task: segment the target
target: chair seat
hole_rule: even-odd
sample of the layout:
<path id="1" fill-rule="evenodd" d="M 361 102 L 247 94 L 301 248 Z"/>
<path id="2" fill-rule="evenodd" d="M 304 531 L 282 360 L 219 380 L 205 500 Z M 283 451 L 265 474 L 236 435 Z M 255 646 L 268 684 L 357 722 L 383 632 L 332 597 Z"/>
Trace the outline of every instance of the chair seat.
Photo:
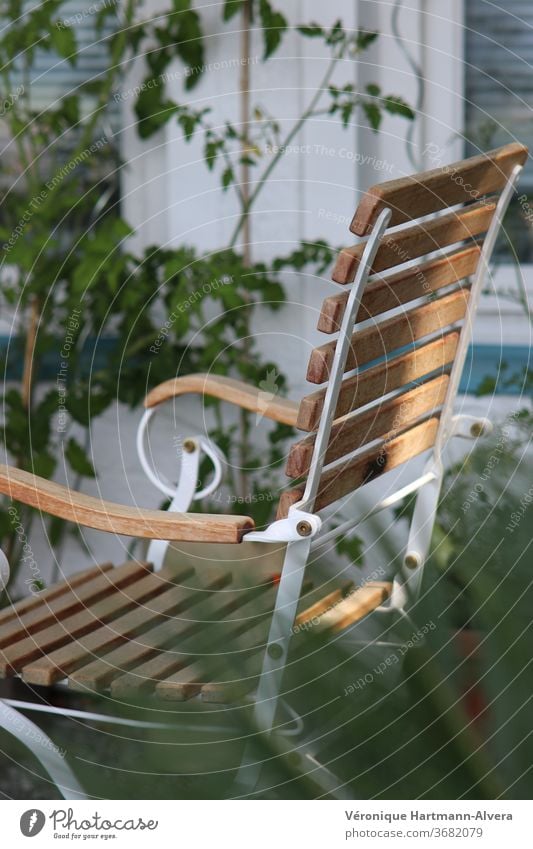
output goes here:
<path id="1" fill-rule="evenodd" d="M 147 563 L 129 562 L 115 568 L 109 562 L 79 573 L 25 599 L 0 612 L 0 677 L 20 676 L 28 684 L 47 686 L 67 679 L 69 687 L 87 693 L 106 692 L 115 697 L 155 696 L 167 700 L 180 701 L 198 696 L 205 702 L 228 703 L 242 700 L 255 689 L 262 662 L 278 586 L 276 577 L 248 586 L 236 585 L 226 567 L 202 581 L 188 565 L 153 573 Z M 390 585 L 383 583 L 369 584 L 355 591 L 351 582 L 316 589 L 308 582 L 302 595 L 294 631 L 296 645 L 315 627 L 317 632 L 334 632 L 350 626 L 380 604 L 388 596 Z"/>

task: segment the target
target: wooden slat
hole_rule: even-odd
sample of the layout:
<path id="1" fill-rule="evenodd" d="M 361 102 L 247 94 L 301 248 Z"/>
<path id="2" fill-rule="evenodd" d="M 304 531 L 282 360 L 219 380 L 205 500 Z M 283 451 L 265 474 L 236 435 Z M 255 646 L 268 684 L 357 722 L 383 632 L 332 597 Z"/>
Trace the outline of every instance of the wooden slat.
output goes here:
<path id="1" fill-rule="evenodd" d="M 254 528 L 254 522 L 250 517 L 216 514 L 179 513 L 125 506 L 82 494 L 63 486 L 10 466 L 0 465 L 0 492 L 16 501 L 20 501 L 46 513 L 86 527 L 134 537 L 194 542 L 240 543 L 245 532 Z"/>
<path id="2" fill-rule="evenodd" d="M 107 688 L 115 678 L 122 675 L 131 668 L 143 663 L 148 657 L 147 663 L 152 665 L 158 651 L 162 652 L 162 656 L 166 658 L 176 660 L 176 652 L 172 650 L 169 644 L 175 638 L 185 635 L 197 626 L 190 620 L 170 619 L 164 622 L 153 619 L 153 627 L 138 636 L 134 635 L 130 637 L 128 641 L 86 664 L 69 676 L 69 685 L 75 689 L 95 691 Z"/>
<path id="3" fill-rule="evenodd" d="M 373 480 L 433 446 L 438 426 L 438 419 L 435 417 L 412 428 L 390 441 L 368 450 L 348 462 L 329 469 L 321 476 L 314 508 L 317 512 L 363 485 Z M 304 490 L 301 486 L 283 493 L 278 510 L 278 518 L 286 518 L 290 506 L 302 499 Z"/>
<path id="4" fill-rule="evenodd" d="M 369 582 L 358 589 L 348 597 L 330 609 L 322 615 L 317 623 L 317 632 L 336 633 L 352 625 L 384 603 L 391 593 L 392 587 L 391 582 Z"/>
<path id="5" fill-rule="evenodd" d="M 203 701 L 214 703 L 229 703 L 240 699 L 255 687 L 262 667 L 264 653 L 268 639 L 271 617 L 266 617 L 248 630 L 243 640 L 238 641 L 234 640 L 229 643 L 227 654 L 224 665 L 219 674 L 204 676 L 200 692 Z M 170 695 L 170 688 L 175 691 L 177 682 L 172 677 L 158 685 L 157 694 L 168 699 Z"/>
<path id="6" fill-rule="evenodd" d="M 140 692 L 145 693 L 152 692 L 159 682 L 174 675 L 183 670 L 183 692 L 176 687 L 175 699 L 180 701 L 185 700 L 196 694 L 202 688 L 199 682 L 205 680 L 205 662 L 201 667 L 202 671 L 199 675 L 194 671 L 200 667 L 195 666 L 195 670 L 188 671 L 195 660 L 193 655 L 188 656 L 181 650 L 161 648 L 159 652 L 142 663 L 142 657 L 134 667 L 115 678 L 111 683 L 111 694 L 117 698 L 126 698 Z M 182 636 L 186 636 L 185 631 Z M 177 638 L 181 634 L 176 634 Z"/>
<path id="7" fill-rule="evenodd" d="M 342 578 L 338 575 L 334 575 L 327 580 L 314 588 L 309 592 L 305 592 L 305 586 L 302 590 L 298 604 L 297 614 L 295 621 L 294 632 L 297 633 L 300 627 L 305 625 L 320 610 L 324 610 L 337 599 L 342 598 L 353 590 L 354 584 L 351 579 Z"/>
<path id="8" fill-rule="evenodd" d="M 398 396 L 376 405 L 363 413 L 346 417 L 334 422 L 324 461 L 325 465 L 333 462 L 378 438 L 389 439 L 424 415 L 432 412 L 444 402 L 449 381 L 448 375 L 442 375 Z M 292 478 L 298 478 L 308 474 L 315 442 L 315 434 L 311 434 L 292 446 L 287 461 L 286 474 Z"/>
<path id="9" fill-rule="evenodd" d="M 197 594 L 188 587 L 170 586 L 144 605 L 119 616 L 110 623 L 103 625 L 96 630 L 48 654 L 40 666 L 41 675 L 55 676 L 54 680 L 73 674 L 81 666 L 89 664 L 94 658 L 110 652 L 116 647 L 153 626 L 159 617 L 172 617 L 193 604 Z M 23 677 L 27 674 L 28 666 L 23 669 Z M 226 581 L 230 579 L 226 576 L 220 580 Z"/>
<path id="10" fill-rule="evenodd" d="M 206 685 L 206 681 L 213 680 L 224 675 L 220 660 L 218 664 L 214 663 L 212 658 L 205 657 L 200 662 L 193 656 L 183 658 L 180 667 L 169 672 L 168 676 L 156 683 L 156 692 L 158 697 L 171 701 L 185 701 L 200 694 Z M 234 694 L 233 701 L 237 701 L 246 693 L 241 691 Z"/>
<path id="11" fill-rule="evenodd" d="M 214 680 L 218 687 L 226 690 L 231 685 L 231 694 L 225 691 L 225 696 L 216 701 L 235 701 L 255 686 L 255 679 L 244 674 L 244 657 L 260 652 L 259 665 L 269 631 L 276 595 L 274 591 L 262 599 L 263 603 L 261 607 L 254 601 L 237 610 L 241 621 L 233 623 L 226 622 L 215 631 L 211 626 L 199 646 L 190 640 L 180 645 L 180 650 L 184 653 L 190 652 L 190 657 L 184 657 L 174 667 L 159 665 L 157 678 L 151 670 L 145 669 L 155 680 L 157 694 L 162 698 L 177 701 L 182 701 L 200 693 L 204 694 Z M 306 609 L 311 583 L 306 579 L 298 607 Z M 351 582 L 344 581 L 336 593 L 343 594 L 351 588 Z M 204 655 L 212 646 L 223 646 L 223 653 Z M 200 661 L 194 656 L 200 648 L 203 655 Z M 314 593 L 318 598 L 322 593 L 317 589 Z M 240 677 L 236 682 L 235 677 L 236 669 Z"/>
<path id="12" fill-rule="evenodd" d="M 200 661 L 191 656 L 184 660 L 182 667 L 157 684 L 156 693 L 158 697 L 168 701 L 180 702 L 201 694 L 204 701 L 212 703 L 233 703 L 239 701 L 256 686 L 261 667 L 264 645 L 247 648 L 239 654 L 238 663 L 239 677 L 235 678 L 235 670 L 228 669 L 228 665 L 215 664 L 211 658 Z M 250 666 L 251 661 L 254 665 Z"/>
<path id="13" fill-rule="evenodd" d="M 392 208 L 391 227 L 456 204 L 468 202 L 487 194 L 500 191 L 505 185 L 513 167 L 526 161 L 528 152 L 526 146 L 516 143 L 512 143 L 492 151 L 442 167 L 373 186 L 364 194 L 349 228 L 356 235 L 367 235 L 384 207 Z"/>
<path id="14" fill-rule="evenodd" d="M 111 687 L 111 693 L 116 698 L 125 698 L 130 697 L 142 687 L 142 692 L 156 692 L 161 698 L 170 698 L 174 701 L 185 701 L 199 694 L 208 674 L 216 675 L 219 668 L 214 665 L 212 658 L 204 657 L 200 663 L 193 654 L 189 655 L 168 652 L 154 657 L 155 662 L 153 670 L 149 661 L 113 681 Z M 166 680 L 169 682 L 165 692 L 158 691 L 158 687 Z M 165 695 L 168 690 L 169 696 Z"/>
<path id="15" fill-rule="evenodd" d="M 32 661 L 76 638 L 96 629 L 115 615 L 119 611 L 132 606 L 131 593 L 135 596 L 135 587 L 146 581 L 149 587 L 148 579 L 153 576 L 147 575 L 146 565 L 131 562 L 114 584 L 114 572 L 110 573 L 110 587 L 105 597 L 91 603 L 72 615 L 58 620 L 53 624 L 7 647 L 1 652 L 0 663 L 0 675 L 13 674 L 21 669 L 23 665 Z M 149 592 L 144 593 L 149 596 Z"/>
<path id="16" fill-rule="evenodd" d="M 233 613 L 252 607 L 254 614 L 272 604 L 273 592 L 273 585 L 269 582 L 244 592 L 225 593 L 194 609 L 198 620 L 191 623 L 179 622 L 171 635 L 165 635 L 162 630 L 150 632 L 143 637 L 143 644 L 148 639 L 155 650 L 150 657 L 146 651 L 143 656 L 138 651 L 134 660 L 131 651 L 127 665 L 121 660 L 119 673 L 129 670 L 111 682 L 111 694 L 117 697 L 141 690 L 145 692 L 152 690 L 158 681 L 188 666 L 192 661 L 190 655 L 199 650 L 199 642 L 203 650 L 216 652 L 219 647 L 226 645 L 228 631 L 239 626 L 232 619 Z M 189 698 L 191 694 L 183 694 L 183 698 Z"/>
<path id="17" fill-rule="evenodd" d="M 386 277 L 380 276 L 367 284 L 361 300 L 361 305 L 356 321 L 361 322 L 414 300 L 436 292 L 440 289 L 462 280 L 475 272 L 479 260 L 480 250 L 479 243 L 473 246 L 459 249 L 438 258 Z M 328 334 L 339 332 L 349 294 L 348 290 L 326 297 L 323 303 L 318 323 L 318 330 Z"/>
<path id="18" fill-rule="evenodd" d="M 358 408 L 370 403 L 386 394 L 423 377 L 431 372 L 443 369 L 452 362 L 456 352 L 459 334 L 454 331 L 434 341 L 421 346 L 413 351 L 396 357 L 343 380 L 334 417 L 339 418 Z M 298 428 L 305 431 L 312 431 L 318 426 L 326 392 L 323 388 L 303 398 L 299 405 Z"/>
<path id="19" fill-rule="evenodd" d="M 120 567 L 107 570 L 68 592 L 54 598 L 50 602 L 31 609 L 18 619 L 7 622 L 0 630 L 0 647 L 9 645 L 30 635 L 34 635 L 47 626 L 66 617 L 109 594 L 114 586 L 121 582 L 122 575 L 126 584 L 132 580 L 132 564 L 128 563 Z"/>
<path id="20" fill-rule="evenodd" d="M 259 624 L 246 633 L 246 640 L 235 646 L 235 656 L 232 664 L 227 665 L 216 677 L 211 676 L 210 680 L 206 680 L 205 671 L 202 677 L 199 669 L 188 667 L 183 673 L 183 678 L 189 678 L 191 673 L 195 675 L 194 692 L 201 692 L 202 700 L 209 703 L 228 704 L 241 699 L 256 687 L 262 666 L 270 621 L 265 624 Z M 320 621 L 320 617 L 340 603 L 345 595 L 353 590 L 353 583 L 344 581 L 340 587 L 324 596 L 323 590 L 316 593 L 319 598 L 309 606 L 300 601 L 292 638 L 293 642 L 300 643 L 307 632 L 306 625 L 314 626 Z M 158 692 L 163 698 L 176 698 L 175 693 L 179 683 L 179 675 L 161 683 Z"/>
<path id="21" fill-rule="evenodd" d="M 324 596 L 298 614 L 295 621 L 295 633 L 300 633 L 304 627 L 311 624 L 329 610 L 340 602 L 344 597 L 347 591 L 351 591 L 353 587 L 352 583 L 348 590 L 338 588 Z"/>
<path id="22" fill-rule="evenodd" d="M 345 371 L 350 371 L 408 345 L 447 327 L 463 319 L 466 312 L 469 295 L 468 289 L 462 289 L 446 296 L 422 305 L 362 330 L 356 330 L 352 337 L 346 360 Z M 319 384 L 328 380 L 333 362 L 337 341 L 332 341 L 312 350 L 307 375 L 308 382 Z"/>
<path id="23" fill-rule="evenodd" d="M 174 612 L 174 617 L 165 622 L 154 617 L 151 626 L 144 629 L 142 634 L 136 639 L 114 649 L 100 658 L 80 668 L 69 677 L 69 685 L 76 689 L 97 690 L 109 686 L 113 679 L 146 661 L 153 663 L 159 651 L 163 650 L 165 656 L 180 661 L 183 650 L 181 643 L 182 639 L 205 629 L 201 611 L 206 609 L 206 589 L 212 592 L 222 589 L 230 583 L 232 576 L 228 573 L 211 581 L 202 593 L 189 593 L 186 605 L 180 610 Z M 194 607 L 192 619 L 177 617 L 177 613 L 188 611 Z M 211 601 L 213 609 L 220 601 L 214 598 Z M 196 606 L 203 603 L 199 614 Z M 223 598 L 227 593 L 220 593 Z"/>
<path id="24" fill-rule="evenodd" d="M 429 221 L 414 225 L 394 233 L 387 231 L 382 240 L 371 269 L 373 274 L 419 258 L 434 251 L 474 237 L 487 231 L 497 204 L 491 200 L 485 200 L 458 212 L 452 212 Z M 356 246 L 342 249 L 337 258 L 332 277 L 333 281 L 342 284 L 352 283 L 367 243 L 362 242 Z"/>
<path id="25" fill-rule="evenodd" d="M 220 646 L 227 646 L 228 634 L 242 633 L 248 626 L 247 617 L 256 617 L 273 608 L 277 588 L 269 583 L 245 592 L 241 591 L 229 594 L 224 598 L 216 599 L 211 603 L 202 605 L 199 611 L 199 620 L 203 616 L 209 617 L 209 624 L 199 622 L 195 629 L 182 629 L 178 632 L 174 632 L 170 637 L 173 649 L 160 652 L 143 663 L 141 658 L 131 671 L 113 681 L 111 691 L 114 696 L 124 696 L 140 689 L 146 692 L 153 689 L 159 681 L 170 678 L 194 662 L 194 652 L 199 650 L 198 641 L 194 634 L 201 634 L 201 648 L 206 650 L 210 647 L 213 651 Z M 175 699 L 182 700 L 193 694 L 190 686 L 194 683 L 184 671 L 183 680 L 185 691 L 179 692 L 176 684 Z M 160 640 L 158 648 L 165 649 L 169 642 Z M 231 616 L 238 612 L 239 621 Z M 187 653 L 193 656 L 187 658 Z"/>
<path id="26" fill-rule="evenodd" d="M 73 666 L 60 668 L 48 659 L 52 652 L 70 642 L 76 641 L 136 607 L 145 604 L 168 587 L 168 572 L 163 570 L 156 574 L 141 574 L 134 583 L 102 600 L 40 632 L 37 640 L 33 640 L 33 645 L 27 641 L 22 641 L 16 644 L 16 656 L 24 658 L 23 663 L 22 676 L 26 682 L 37 685 L 48 686 L 66 676 Z M 178 582 L 189 578 L 194 571 L 189 568 L 176 568 L 172 569 L 172 582 Z"/>
<path id="27" fill-rule="evenodd" d="M 47 604 L 59 596 L 64 594 L 97 576 L 113 568 L 113 563 L 104 563 L 96 567 L 92 566 L 65 578 L 45 589 L 33 593 L 4 609 L 0 613 L 0 627 L 10 620 L 21 617 L 29 611 L 43 604 Z"/>
<path id="28" fill-rule="evenodd" d="M 258 680 L 262 667 L 266 637 L 266 634 L 262 644 L 245 649 L 239 653 L 237 664 L 239 677 L 235 678 L 235 672 L 227 671 L 217 679 L 215 677 L 201 686 L 201 697 L 204 702 L 218 704 L 229 704 L 241 700 L 257 686 Z M 159 695 L 168 697 L 168 687 L 170 682 L 163 682 L 158 688 Z"/>

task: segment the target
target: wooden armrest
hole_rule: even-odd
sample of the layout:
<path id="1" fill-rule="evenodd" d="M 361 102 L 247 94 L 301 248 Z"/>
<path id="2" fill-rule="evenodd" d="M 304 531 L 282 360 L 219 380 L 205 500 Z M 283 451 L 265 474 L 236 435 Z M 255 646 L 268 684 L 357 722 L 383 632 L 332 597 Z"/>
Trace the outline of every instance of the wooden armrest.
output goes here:
<path id="1" fill-rule="evenodd" d="M 125 506 L 85 495 L 61 485 L 9 466 L 0 465 L 0 493 L 52 515 L 87 527 L 128 536 L 189 542 L 239 543 L 246 532 L 254 528 L 253 519 L 244 516 L 177 513 Z"/>
<path id="2" fill-rule="evenodd" d="M 296 426 L 299 404 L 290 400 L 279 397 L 238 380 L 217 375 L 201 373 L 167 380 L 153 389 L 146 397 L 144 402 L 145 408 L 152 408 L 174 397 L 190 393 L 206 395 L 226 401 L 280 423 Z"/>

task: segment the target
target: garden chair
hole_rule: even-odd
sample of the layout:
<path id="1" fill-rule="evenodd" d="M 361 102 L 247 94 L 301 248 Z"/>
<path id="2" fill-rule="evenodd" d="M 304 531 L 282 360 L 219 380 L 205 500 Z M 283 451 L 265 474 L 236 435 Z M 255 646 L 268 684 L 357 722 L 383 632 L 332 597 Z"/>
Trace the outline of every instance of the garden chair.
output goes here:
<path id="1" fill-rule="evenodd" d="M 132 561 L 113 569 L 109 563 L 83 571 L 26 598 L 0 612 L 0 676 L 18 676 L 31 686 L 65 685 L 84 694 L 106 691 L 116 698 L 139 691 L 156 699 L 224 702 L 253 694 L 256 726 L 268 734 L 274 726 L 290 641 L 303 642 L 308 629 L 296 627 L 311 622 L 325 634 L 345 632 L 374 609 L 402 617 L 417 596 L 429 547 L 443 474 L 443 448 L 452 436 L 475 438 L 490 430 L 489 422 L 453 413 L 455 401 L 471 335 L 473 319 L 498 232 L 528 152 L 521 144 L 509 144 L 492 152 L 437 169 L 374 186 L 364 194 L 349 229 L 364 240 L 340 251 L 332 275 L 338 289 L 323 302 L 317 328 L 332 338 L 312 351 L 306 379 L 319 387 L 297 403 L 277 397 L 266 399 L 256 388 L 222 376 L 198 375 L 171 379 L 149 392 L 137 439 L 140 460 L 151 480 L 172 500 L 167 512 L 123 506 L 86 496 L 7 465 L 0 468 L 0 491 L 14 500 L 88 528 L 152 540 L 145 563 Z M 220 482 L 224 458 L 205 436 L 188 436 L 181 444 L 181 470 L 177 488 L 169 484 L 152 467 L 146 452 L 146 434 L 154 413 L 166 403 L 190 393 L 213 397 L 306 432 L 290 449 L 286 470 L 293 483 L 280 497 L 276 521 L 259 531 L 248 516 L 188 513 L 192 500 L 209 494 Z M 309 557 L 374 514 L 417 494 L 402 564 L 392 583 L 371 581 L 355 590 L 345 583 L 321 597 L 310 595 L 305 582 Z M 424 470 L 398 488 L 376 497 L 369 508 L 329 529 L 332 512 L 344 498 L 353 510 L 353 493 L 421 454 L 428 455 Z M 196 657 L 194 635 L 200 626 L 205 640 L 229 653 L 237 636 L 246 640 L 249 650 L 240 665 L 241 679 L 231 681 L 216 662 L 210 679 Z M 229 562 L 249 546 L 256 546 L 247 570 L 253 571 L 258 548 L 277 552 L 281 565 L 279 578 L 268 579 L 268 569 L 247 588 L 232 589 Z M 232 555 L 212 574 L 205 548 L 195 572 L 208 575 L 193 589 L 190 560 L 169 571 L 164 563 L 169 542 L 209 546 L 215 563 L 228 545 Z M 1 704 L 0 725 L 29 746 L 36 727 L 25 715 L 32 705 L 7 698 Z M 65 796 L 83 795 L 83 791 L 52 747 L 32 748 Z M 254 789 L 259 769 L 248 751 L 238 776 L 242 786 Z M 212 484 L 197 492 L 199 464 L 204 454 L 211 459 L 215 472 Z M 8 564 L 3 558 L 3 580 L 7 580 Z"/>

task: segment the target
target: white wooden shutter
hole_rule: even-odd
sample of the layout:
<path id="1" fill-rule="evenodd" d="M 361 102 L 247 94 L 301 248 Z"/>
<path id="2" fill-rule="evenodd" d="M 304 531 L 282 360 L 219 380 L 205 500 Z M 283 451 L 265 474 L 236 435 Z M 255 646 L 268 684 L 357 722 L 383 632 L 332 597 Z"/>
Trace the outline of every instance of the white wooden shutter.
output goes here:
<path id="1" fill-rule="evenodd" d="M 76 93 L 77 86 L 92 79 L 102 79 L 102 74 L 106 73 L 108 62 L 108 52 L 105 39 L 111 34 L 116 25 L 112 14 L 108 15 L 100 31 L 96 27 L 98 11 L 112 5 L 112 0 L 69 0 L 61 9 L 60 19 L 69 24 L 75 32 L 79 54 L 74 67 L 67 60 L 52 53 L 36 51 L 28 77 L 24 76 L 21 69 L 17 74 L 17 82 L 25 84 L 29 89 L 30 102 L 33 109 L 40 110 L 50 106 L 63 96 Z M 117 104 L 111 100 L 110 117 L 115 126 L 119 111 Z M 91 98 L 85 97 L 81 107 L 86 111 L 91 108 Z"/>
<path id="2" fill-rule="evenodd" d="M 533 151 L 533 116 L 531 111 L 533 96 L 533 0 L 502 0 L 498 3 L 487 0 L 468 0 L 465 4 L 465 120 L 468 154 L 480 148 L 492 147 L 514 140 L 524 143 Z M 520 185 L 533 190 L 533 168 L 526 168 Z M 490 129 L 492 121 L 497 125 Z"/>

